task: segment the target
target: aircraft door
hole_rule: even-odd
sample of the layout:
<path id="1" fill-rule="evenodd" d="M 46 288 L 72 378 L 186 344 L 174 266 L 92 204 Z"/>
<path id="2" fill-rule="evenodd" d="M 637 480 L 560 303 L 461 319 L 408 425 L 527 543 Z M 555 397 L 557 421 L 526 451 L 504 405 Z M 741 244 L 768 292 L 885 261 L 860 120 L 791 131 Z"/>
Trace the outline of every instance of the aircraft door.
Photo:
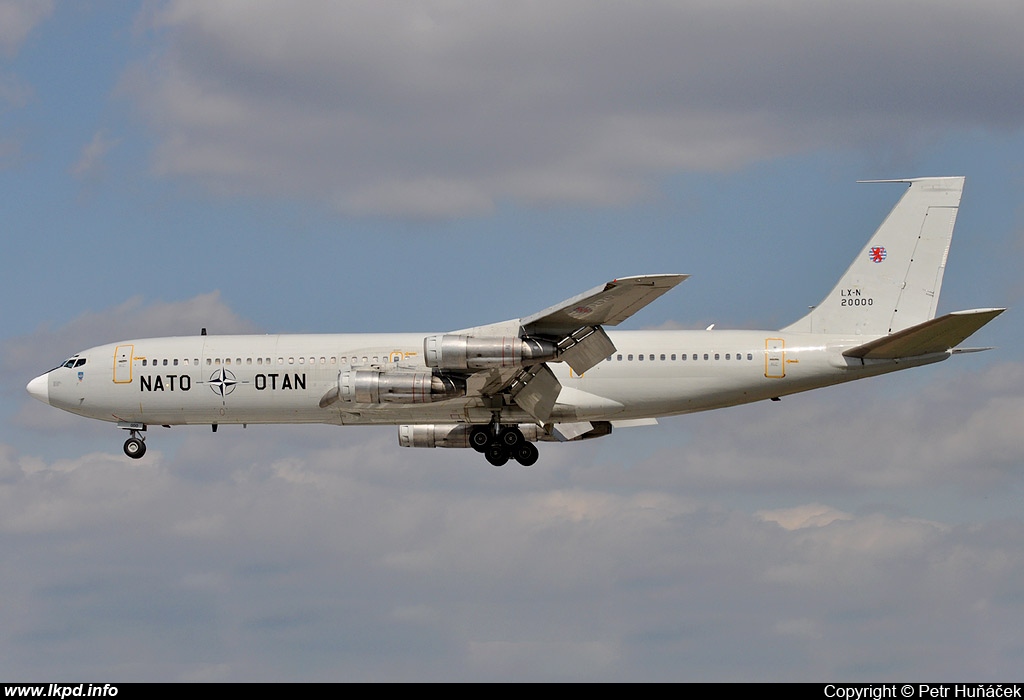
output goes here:
<path id="1" fill-rule="evenodd" d="M 765 342 L 765 377 L 770 378 L 783 378 L 785 375 L 785 357 L 784 340 L 779 338 L 768 338 Z"/>
<path id="2" fill-rule="evenodd" d="M 133 345 L 120 345 L 115 348 L 113 375 L 113 383 L 130 383 L 132 380 L 132 367 Z"/>

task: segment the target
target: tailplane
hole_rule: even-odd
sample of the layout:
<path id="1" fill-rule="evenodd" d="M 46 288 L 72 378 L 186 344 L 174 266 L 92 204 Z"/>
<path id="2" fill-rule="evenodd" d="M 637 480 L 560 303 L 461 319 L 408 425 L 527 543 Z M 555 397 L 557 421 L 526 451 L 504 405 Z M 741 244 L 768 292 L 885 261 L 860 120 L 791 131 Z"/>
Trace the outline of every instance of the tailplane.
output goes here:
<path id="1" fill-rule="evenodd" d="M 950 243 L 964 183 L 963 176 L 880 181 L 871 182 L 896 182 L 910 184 L 908 189 L 828 296 L 805 316 L 782 331 L 850 335 L 888 335 L 934 319 Z"/>

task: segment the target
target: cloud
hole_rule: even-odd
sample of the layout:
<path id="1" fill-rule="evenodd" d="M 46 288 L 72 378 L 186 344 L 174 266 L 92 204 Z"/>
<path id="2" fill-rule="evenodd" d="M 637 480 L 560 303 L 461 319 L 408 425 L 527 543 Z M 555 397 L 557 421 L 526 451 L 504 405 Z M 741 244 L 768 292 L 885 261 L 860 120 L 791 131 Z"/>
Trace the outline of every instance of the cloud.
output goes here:
<path id="1" fill-rule="evenodd" d="M 681 488 L 708 490 L 801 493 L 808 496 L 857 492 L 862 494 L 951 488 L 962 496 L 996 496 L 1019 483 L 1024 452 L 1016 430 L 1024 419 L 1024 369 L 1017 363 L 1001 363 L 975 372 L 969 369 L 970 356 L 956 357 L 933 370 L 864 381 L 783 398 L 781 402 L 762 402 L 711 413 L 663 419 L 657 433 L 650 436 L 654 452 L 634 465 L 626 478 L 651 484 L 669 481 Z M 621 440 L 633 441 L 633 436 L 622 430 Z"/>
<path id="2" fill-rule="evenodd" d="M 315 198 L 350 214 L 434 217 L 487 213 L 507 199 L 534 205 L 570 203 L 616 205 L 656 194 L 657 179 L 673 171 L 719 172 L 774 157 L 857 145 L 888 160 L 897 144 L 917 143 L 951 128 L 1019 130 L 1022 47 L 1014 30 L 1022 16 L 1019 3 L 997 2 L 971 8 L 956 2 L 930 2 L 925 13 L 914 3 L 822 4 L 809 0 L 776 7 L 748 1 L 721 3 L 462 2 L 288 3 L 211 3 L 176 0 L 152 16 L 160 47 L 125 78 L 125 86 L 158 139 L 154 162 L 157 173 L 199 180 L 215 191 Z"/>
<path id="3" fill-rule="evenodd" d="M 52 0 L 0 0 L 0 50 L 9 55 L 13 55 L 33 28 L 47 18 L 52 13 L 54 4 Z"/>
<path id="4" fill-rule="evenodd" d="M 0 53 L 12 58 L 16 54 L 27 35 L 53 12 L 53 0 L 0 0 Z M 10 108 L 17 109 L 25 107 L 35 92 L 15 74 L 0 70 L 0 116 Z M 0 133 L 0 172 L 19 164 L 22 158 L 22 148 L 20 138 Z"/>
<path id="5" fill-rule="evenodd" d="M 193 431 L 173 461 L 152 451 L 140 465 L 104 453 L 48 462 L 4 446 L 0 455 L 0 531 L 5 535 L 4 607 L 0 614 L 0 651 L 8 668 L 29 676 L 61 671 L 73 675 L 96 670 L 125 679 L 309 680 L 805 680 L 964 676 L 995 681 L 1020 666 L 1014 640 L 1022 620 L 1023 526 L 1019 519 L 957 526 L 873 512 L 847 513 L 822 502 L 757 514 L 705 503 L 672 488 L 616 493 L 596 486 L 552 485 L 543 470 L 493 470 L 446 450 L 402 452 L 378 431 L 317 431 L 307 426 L 210 435 Z M 814 512 L 841 516 L 792 530 L 776 521 Z M 584 466 L 609 475 L 583 454 Z"/>
<path id="6" fill-rule="evenodd" d="M 103 167 L 103 160 L 111 149 L 119 143 L 119 139 L 109 139 L 101 132 L 96 132 L 90 142 L 82 150 L 79 160 L 71 167 L 70 171 L 73 176 L 79 179 L 98 176 Z"/>

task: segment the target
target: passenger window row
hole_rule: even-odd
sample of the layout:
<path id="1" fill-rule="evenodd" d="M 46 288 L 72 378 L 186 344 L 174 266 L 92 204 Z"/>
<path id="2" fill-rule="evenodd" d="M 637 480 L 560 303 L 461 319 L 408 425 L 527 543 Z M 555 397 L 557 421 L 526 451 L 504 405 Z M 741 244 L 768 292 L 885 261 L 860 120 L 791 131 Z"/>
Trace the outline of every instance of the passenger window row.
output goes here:
<path id="1" fill-rule="evenodd" d="M 243 366 L 261 366 L 274 364 L 273 358 L 254 357 L 244 358 L 206 358 L 204 363 L 208 366 Z M 276 365 L 296 365 L 323 366 L 339 364 L 339 358 L 322 356 L 318 357 L 294 356 L 276 358 Z M 141 366 L 199 366 L 202 362 L 197 358 L 190 359 L 168 358 L 136 358 L 141 360 Z M 401 358 L 400 353 L 393 353 L 390 357 L 370 356 L 364 356 L 340 357 L 340 364 L 364 364 L 386 362 L 398 362 Z M 76 365 L 74 358 L 65 362 L 64 367 L 79 366 L 85 363 L 85 359 L 79 359 Z"/>
<path id="2" fill-rule="evenodd" d="M 694 353 L 690 354 L 684 353 L 667 355 L 663 353 L 659 355 L 651 354 L 619 354 L 607 357 L 607 361 L 652 361 L 656 361 L 656 356 L 662 361 L 686 361 L 713 360 L 718 361 L 723 359 L 727 361 L 734 360 L 745 361 L 752 361 L 754 357 L 753 353 L 721 353 Z"/>

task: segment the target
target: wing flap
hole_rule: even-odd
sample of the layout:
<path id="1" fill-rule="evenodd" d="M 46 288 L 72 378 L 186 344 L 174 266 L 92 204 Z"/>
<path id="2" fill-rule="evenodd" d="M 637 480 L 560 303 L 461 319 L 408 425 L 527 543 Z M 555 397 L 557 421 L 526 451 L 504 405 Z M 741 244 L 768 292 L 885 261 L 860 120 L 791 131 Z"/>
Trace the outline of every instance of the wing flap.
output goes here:
<path id="1" fill-rule="evenodd" d="M 844 356 L 866 359 L 895 359 L 947 352 L 955 347 L 1005 310 L 1006 309 L 979 309 L 954 312 L 919 324 L 842 352 Z"/>

